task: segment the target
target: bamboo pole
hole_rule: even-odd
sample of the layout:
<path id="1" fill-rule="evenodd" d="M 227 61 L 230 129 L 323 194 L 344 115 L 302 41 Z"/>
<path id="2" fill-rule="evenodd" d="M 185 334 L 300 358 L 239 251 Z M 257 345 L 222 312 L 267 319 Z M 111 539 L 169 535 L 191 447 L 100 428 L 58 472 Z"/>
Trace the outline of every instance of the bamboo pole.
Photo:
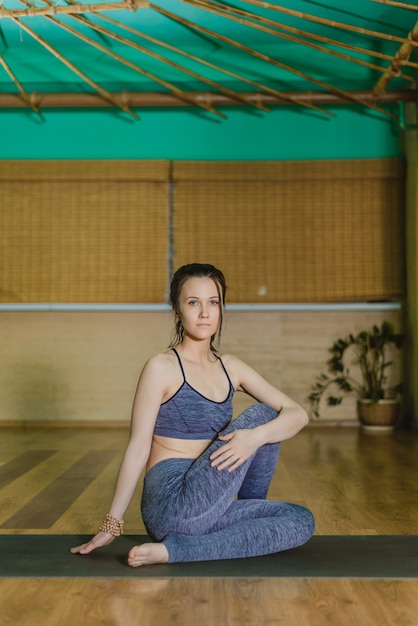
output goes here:
<path id="1" fill-rule="evenodd" d="M 194 97 L 179 89 L 167 81 L 164 80 L 147 71 L 121 56 L 115 53 L 104 46 L 79 32 L 68 25 L 61 22 L 55 18 L 50 16 L 43 16 L 48 20 L 54 23 L 61 28 L 67 31 L 92 46 L 100 50 L 112 58 L 136 71 L 169 89 L 178 97 L 187 101 L 192 105 L 199 106 L 223 118 L 226 116 L 219 112 L 209 104 L 205 103 L 197 103 Z M 73 16 L 73 19 L 84 20 L 81 17 Z M 88 26 L 92 26 L 92 24 L 87 22 Z"/>
<path id="2" fill-rule="evenodd" d="M 405 43 L 407 39 L 393 35 L 358 27 L 345 23 L 316 16 L 299 11 L 290 9 L 261 0 L 242 0 L 243 2 L 254 5 L 261 8 L 269 9 L 281 12 L 287 15 L 291 15 L 305 20 L 336 28 L 353 32 L 362 35 L 383 39 L 400 43 Z"/>
<path id="3" fill-rule="evenodd" d="M 80 23 L 84 24 L 102 34 L 103 34 L 154 58 L 175 68 L 182 72 L 187 74 L 233 98 L 238 102 L 252 106 L 269 112 L 269 110 L 261 104 L 247 101 L 245 97 L 238 93 L 220 84 L 170 60 L 146 48 L 135 43 L 130 40 L 120 36 L 115 33 L 92 22 L 83 17 L 73 15 L 72 18 Z M 216 109 L 210 108 L 208 110 L 215 114 L 220 115 Z M 139 72 L 144 73 L 144 70 L 138 68 Z"/>
<path id="4" fill-rule="evenodd" d="M 106 21 L 131 33 L 153 43 L 170 50 L 191 60 L 192 60 L 245 82 L 247 82 L 259 87 L 264 87 L 260 84 L 249 80 L 239 75 L 222 68 L 178 48 L 135 29 L 106 15 L 100 14 L 97 16 L 104 21 Z M 237 95 L 236 93 L 223 86 L 213 82 L 220 89 L 227 93 Z M 132 41 L 123 39 L 128 45 L 132 45 Z M 85 21 L 90 27 L 92 22 Z M 277 95 L 282 95 L 278 92 L 272 90 Z M 67 0 L 67 2 L 74 2 L 74 0 Z M 200 77 L 205 81 L 210 80 Z M 321 109 L 317 108 L 317 110 L 323 112 Z M 241 94 L 238 95 L 241 99 Z"/>
<path id="5" fill-rule="evenodd" d="M 370 0 L 373 2 L 379 3 L 400 8 L 416 11 L 418 11 L 418 6 L 416 5 L 411 5 L 403 2 L 399 2 L 392 0 Z"/>
<path id="6" fill-rule="evenodd" d="M 149 7 L 149 0 L 127 0 L 117 3 L 105 3 L 89 4 L 75 3 L 75 4 L 59 6 L 55 4 L 45 7 L 36 7 L 32 5 L 26 9 L 6 9 L 0 6 L 0 19 L 5 18 L 33 17 L 38 16 L 62 14 L 99 13 L 102 11 L 109 11 L 125 9 L 130 10 L 135 10 Z"/>
<path id="7" fill-rule="evenodd" d="M 206 28 L 167 11 L 161 7 L 150 3 L 151 8 L 187 26 L 221 41 L 246 52 L 251 55 L 272 65 L 279 67 L 304 79 L 314 84 L 345 98 L 363 106 L 370 107 L 392 118 L 397 118 L 392 113 L 377 106 L 373 106 L 368 102 L 354 96 L 350 93 L 334 87 L 322 81 L 315 79 L 303 72 L 285 64 L 264 54 L 254 50 L 238 42 Z"/>
<path id="8" fill-rule="evenodd" d="M 384 60 L 392 60 L 392 56 L 372 49 L 363 48 L 359 46 L 354 45 L 335 39 L 323 36 L 315 33 L 291 26 L 282 22 L 278 22 L 249 12 L 234 8 L 228 6 L 228 9 L 238 14 L 240 13 L 248 15 L 253 19 L 255 19 L 263 23 L 272 25 L 286 31 L 330 45 L 338 47 L 367 56 L 370 56 Z M 418 68 L 418 63 L 407 61 L 403 64 L 414 68 Z M 228 10 L 225 5 L 224 10 Z"/>
<path id="9" fill-rule="evenodd" d="M 375 85 L 373 92 L 378 95 L 384 92 L 391 79 L 399 72 L 403 64 L 404 59 L 408 59 L 415 49 L 413 42 L 418 42 L 418 21 L 408 35 L 410 43 L 406 43 L 401 46 L 395 55 L 388 69 Z"/>
<path id="10" fill-rule="evenodd" d="M 258 82 L 231 71 L 223 67 L 218 66 L 201 58 L 174 47 L 167 43 L 156 39 L 109 17 L 101 14 L 100 19 L 107 21 L 138 36 L 171 50 L 190 59 L 234 78 L 258 88 L 265 92 L 280 98 L 287 99 L 288 102 L 294 104 L 300 104 L 326 115 L 333 117 L 333 114 L 314 105 L 307 103 L 299 103 L 297 99 L 288 96 L 284 93 Z"/>
<path id="11" fill-rule="evenodd" d="M 61 93 L 37 93 L 37 102 L 42 109 L 49 108 L 99 108 L 116 106 L 96 93 Z M 122 102 L 128 101 L 132 107 L 182 107 L 193 106 L 191 102 L 181 100 L 171 93 L 163 92 L 123 92 L 119 93 L 112 93 L 113 99 Z M 376 97 L 371 91 L 353 91 L 352 95 L 374 103 L 391 104 L 413 102 L 418 103 L 418 90 L 388 91 Z M 293 92 L 289 94 L 301 101 L 333 106 L 347 105 L 347 100 L 333 93 L 318 91 Z M 218 106 L 230 106 L 236 105 L 235 100 L 223 94 L 215 93 L 194 92 L 189 95 L 201 102 L 206 101 Z M 288 106 L 288 100 L 277 96 L 260 94 L 259 92 L 246 92 L 245 95 L 248 100 L 260 101 L 269 106 Z M 18 93 L 0 93 L 0 108 L 12 108 L 19 109 L 27 106 Z"/>
<path id="12" fill-rule="evenodd" d="M 27 93 L 20 82 L 15 75 L 6 61 L 0 53 L 0 63 L 3 67 L 8 75 L 14 83 L 20 92 L 20 96 L 26 104 L 32 108 L 34 112 L 39 114 L 39 106 L 36 102 L 35 95 Z"/>
<path id="13" fill-rule="evenodd" d="M 110 101 L 113 105 L 118 107 L 129 114 L 136 119 L 139 119 L 137 114 L 129 109 L 129 107 L 125 104 L 113 99 L 112 94 L 104 89 L 80 70 L 62 55 L 52 46 L 36 33 L 22 21 L 18 18 L 12 17 L 11 19 L 30 35 L 39 43 L 44 47 L 54 56 L 96 90 L 101 96 Z"/>
<path id="14" fill-rule="evenodd" d="M 283 25 L 249 12 L 222 5 L 212 2 L 206 1 L 204 4 L 206 10 L 215 14 L 232 20 L 244 25 L 293 42 L 303 46 L 307 46 L 319 51 L 365 67 L 385 74 L 392 72 L 383 67 L 368 62 L 319 45 L 293 36 L 288 34 L 279 32 L 276 28 L 283 28 L 295 31 L 299 29 L 292 29 Z M 401 74 L 399 69 L 393 72 L 393 76 L 401 78 L 414 83 L 415 79 L 407 75 Z M 182 0 L 187 4 L 198 7 L 203 3 L 199 0 Z M 273 29 L 264 26 L 264 24 L 273 24 L 275 28 Z M 260 21 L 260 24 L 250 22 L 249 19 Z M 329 43 L 332 41 L 324 37 L 322 39 Z M 247 18 L 242 20 L 240 16 Z"/>

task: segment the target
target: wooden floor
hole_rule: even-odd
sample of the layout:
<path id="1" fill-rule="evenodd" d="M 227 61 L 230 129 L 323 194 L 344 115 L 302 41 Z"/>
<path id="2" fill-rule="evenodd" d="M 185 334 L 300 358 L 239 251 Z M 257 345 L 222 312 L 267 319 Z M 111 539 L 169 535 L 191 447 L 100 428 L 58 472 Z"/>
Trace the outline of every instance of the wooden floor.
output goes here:
<path id="1" fill-rule="evenodd" d="M 184 626 L 229 626 L 282 624 L 286 626 L 418 626 L 418 580 L 271 579 L 191 579 L 148 580 L 120 579 L 0 579 L 0 626 L 164 626 L 170 624 Z M 282 446 L 281 460 L 268 497 L 301 503 L 314 511 L 317 523 L 316 534 L 418 534 L 418 437 L 408 432 L 398 432 L 393 436 L 365 435 L 355 428 L 326 428 L 310 427 Z M 0 533 L 94 533 L 108 509 L 116 472 L 128 434 L 122 429 L 52 429 L 4 429 L 0 431 Z M 140 485 L 125 518 L 127 533 L 143 533 L 144 529 L 138 513 Z"/>

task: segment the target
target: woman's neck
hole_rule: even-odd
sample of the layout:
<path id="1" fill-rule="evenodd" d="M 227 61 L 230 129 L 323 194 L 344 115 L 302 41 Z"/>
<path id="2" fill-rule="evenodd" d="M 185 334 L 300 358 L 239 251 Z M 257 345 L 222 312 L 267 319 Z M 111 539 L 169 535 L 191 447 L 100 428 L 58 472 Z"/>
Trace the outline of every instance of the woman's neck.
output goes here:
<path id="1" fill-rule="evenodd" d="M 213 362 L 217 359 L 210 348 L 210 341 L 195 342 L 185 337 L 181 343 L 176 347 L 182 357 L 194 362 L 202 363 Z"/>

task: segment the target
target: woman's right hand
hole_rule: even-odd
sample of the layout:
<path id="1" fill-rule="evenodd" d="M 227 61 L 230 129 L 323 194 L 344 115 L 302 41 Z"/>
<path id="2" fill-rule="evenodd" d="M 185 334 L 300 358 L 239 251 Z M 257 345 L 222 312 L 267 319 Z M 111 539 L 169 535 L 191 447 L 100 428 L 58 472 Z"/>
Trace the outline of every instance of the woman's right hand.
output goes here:
<path id="1" fill-rule="evenodd" d="M 76 547 L 71 548 L 70 551 L 73 554 L 88 554 L 98 548 L 100 548 L 110 544 L 115 538 L 112 534 L 105 532 L 101 531 L 97 534 L 87 543 L 82 544 Z"/>

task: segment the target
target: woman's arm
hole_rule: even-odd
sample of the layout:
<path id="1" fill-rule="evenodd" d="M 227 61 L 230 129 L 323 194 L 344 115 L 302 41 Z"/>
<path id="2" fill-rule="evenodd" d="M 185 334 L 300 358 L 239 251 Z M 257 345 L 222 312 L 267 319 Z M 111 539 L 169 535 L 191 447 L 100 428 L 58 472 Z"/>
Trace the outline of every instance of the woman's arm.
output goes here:
<path id="1" fill-rule="evenodd" d="M 223 360 L 235 389 L 245 392 L 253 398 L 274 408 L 280 414 L 277 418 L 267 423 L 249 430 L 239 430 L 220 438 L 227 443 L 217 450 L 211 457 L 212 465 L 221 470 L 228 466 L 228 471 L 232 471 L 238 467 L 261 446 L 265 444 L 280 442 L 291 438 L 307 425 L 309 419 L 306 411 L 297 403 L 269 383 L 251 367 L 233 355 L 224 355 Z"/>
<path id="2" fill-rule="evenodd" d="M 122 519 L 135 491 L 138 480 L 148 460 L 151 448 L 153 432 L 157 414 L 165 392 L 167 378 L 166 373 L 165 355 L 158 355 L 147 362 L 140 376 L 134 400 L 132 412 L 130 437 L 118 475 L 113 498 L 109 513 L 118 519 Z"/>
<path id="3" fill-rule="evenodd" d="M 147 462 L 150 452 L 154 427 L 157 414 L 166 390 L 167 372 L 167 363 L 165 355 L 158 355 L 148 361 L 143 370 L 139 379 L 132 410 L 130 438 L 119 470 L 109 514 L 118 520 L 122 520 L 136 488 L 140 476 Z M 73 553 L 87 554 L 97 548 L 108 544 L 115 538 L 111 533 L 99 531 L 90 542 L 71 549 Z"/>

